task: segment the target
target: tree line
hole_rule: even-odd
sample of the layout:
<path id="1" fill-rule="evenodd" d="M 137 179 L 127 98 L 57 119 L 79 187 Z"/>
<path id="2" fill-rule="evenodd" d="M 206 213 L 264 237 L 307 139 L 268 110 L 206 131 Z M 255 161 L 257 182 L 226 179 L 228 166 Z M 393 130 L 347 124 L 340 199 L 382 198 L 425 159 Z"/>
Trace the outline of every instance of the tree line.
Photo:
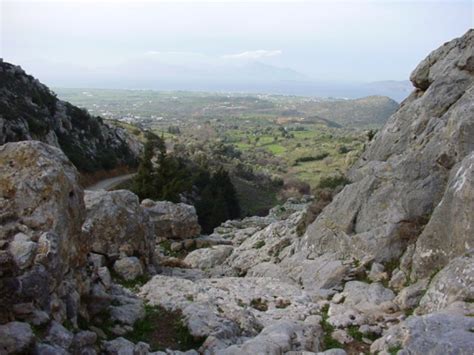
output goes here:
<path id="1" fill-rule="evenodd" d="M 211 233 L 213 229 L 226 220 L 240 218 L 240 208 L 235 189 L 232 183 L 228 172 L 221 167 L 213 171 L 206 167 L 199 166 L 185 159 L 176 157 L 167 153 L 164 140 L 151 132 L 147 132 L 144 150 L 137 172 L 132 185 L 132 190 L 142 199 L 148 198 L 156 200 L 166 200 L 174 202 L 180 202 L 184 196 L 193 201 L 203 232 Z"/>

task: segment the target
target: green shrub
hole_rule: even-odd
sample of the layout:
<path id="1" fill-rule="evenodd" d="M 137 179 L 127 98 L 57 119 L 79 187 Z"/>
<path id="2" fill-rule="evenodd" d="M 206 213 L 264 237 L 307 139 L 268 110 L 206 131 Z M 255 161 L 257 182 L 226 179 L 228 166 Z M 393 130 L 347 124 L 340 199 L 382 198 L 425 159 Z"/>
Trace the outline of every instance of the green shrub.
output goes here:
<path id="1" fill-rule="evenodd" d="M 150 344 L 151 350 L 156 351 L 164 350 L 168 349 L 184 351 L 199 348 L 202 344 L 204 339 L 193 337 L 186 326 L 180 310 L 170 311 L 160 306 L 145 305 L 145 317 L 134 324 L 134 329 L 123 337 L 135 343 L 142 341 Z"/>
<path id="2" fill-rule="evenodd" d="M 330 176 L 321 178 L 318 187 L 322 189 L 325 188 L 334 189 L 339 186 L 343 186 L 350 183 L 350 181 L 345 177 L 341 175 L 337 175 L 335 176 Z"/>

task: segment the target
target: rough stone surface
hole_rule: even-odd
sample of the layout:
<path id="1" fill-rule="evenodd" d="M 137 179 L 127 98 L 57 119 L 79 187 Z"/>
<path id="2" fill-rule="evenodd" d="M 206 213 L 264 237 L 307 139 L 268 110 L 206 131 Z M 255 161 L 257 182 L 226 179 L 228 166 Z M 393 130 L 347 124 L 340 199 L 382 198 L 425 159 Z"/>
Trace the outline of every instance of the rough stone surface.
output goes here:
<path id="1" fill-rule="evenodd" d="M 72 307 L 74 292 L 87 293 L 87 284 L 83 279 L 83 268 L 86 264 L 88 240 L 81 233 L 81 226 L 85 216 L 83 193 L 78 183 L 77 171 L 60 150 L 36 141 L 25 141 L 16 143 L 8 143 L 0 147 L 0 215 L 4 217 L 0 231 L 0 296 L 0 322 L 6 322 L 16 303 L 33 302 L 35 307 L 58 320 L 69 318 L 74 324 L 77 314 L 77 308 Z"/>
<path id="2" fill-rule="evenodd" d="M 134 355 L 134 351 L 135 345 L 131 342 L 124 338 L 120 337 L 104 343 L 104 348 L 105 354 L 112 355 Z"/>
<path id="3" fill-rule="evenodd" d="M 34 258 L 37 245 L 37 243 L 31 241 L 31 239 L 26 235 L 22 233 L 19 233 L 14 236 L 12 241 L 9 246 L 9 251 L 13 256 L 16 263 L 20 269 L 24 269 L 30 266 Z"/>
<path id="4" fill-rule="evenodd" d="M 72 333 L 63 326 L 57 322 L 52 322 L 52 323 L 45 338 L 45 341 L 50 344 L 64 349 L 68 349 L 72 344 L 74 336 Z"/>
<path id="5" fill-rule="evenodd" d="M 133 280 L 137 277 L 143 274 L 143 268 L 140 261 L 137 257 L 124 257 L 114 262 L 114 271 L 125 280 Z"/>
<path id="6" fill-rule="evenodd" d="M 474 342 L 474 334 L 472 330 L 474 326 L 474 318 L 457 314 L 443 313 L 433 313 L 423 316 L 412 316 L 400 324 L 390 328 L 383 337 L 375 341 L 371 347 L 371 352 L 384 351 L 395 348 L 403 348 L 403 354 L 431 354 L 438 355 L 453 354 L 467 355 L 472 354 Z"/>
<path id="7" fill-rule="evenodd" d="M 200 233 L 201 229 L 198 223 L 198 219 L 195 208 L 193 206 L 182 203 L 174 203 L 166 201 L 161 201 L 157 202 L 147 199 L 143 200 L 141 205 L 149 215 L 155 227 L 155 235 L 157 238 L 172 239 L 186 239 L 198 236 Z"/>
<path id="8" fill-rule="evenodd" d="M 435 312 L 443 309 L 447 307 L 451 304 L 458 301 L 470 301 L 474 300 L 474 251 L 467 255 L 453 259 L 448 265 L 435 275 L 426 292 L 420 302 L 419 311 L 423 313 Z"/>
<path id="9" fill-rule="evenodd" d="M 283 319 L 294 322 L 302 321 L 313 313 L 317 311 L 317 305 L 312 302 L 310 297 L 298 287 L 280 282 L 280 280 L 262 277 L 254 278 L 249 277 L 241 278 L 228 277 L 211 279 L 203 279 L 194 281 L 158 275 L 141 288 L 140 295 L 153 305 L 159 304 L 169 309 L 181 309 L 191 333 L 195 336 L 208 337 L 204 347 L 210 351 L 222 350 L 233 344 L 241 342 L 247 337 L 255 337 L 262 328 L 274 325 L 278 320 Z M 311 324 L 297 326 L 307 329 L 314 328 Z"/>
<path id="10" fill-rule="evenodd" d="M 32 330 L 29 324 L 15 321 L 0 326 L 0 353 L 5 354 L 16 354 L 27 353 L 31 348 L 34 342 L 34 335 Z"/>
<path id="11" fill-rule="evenodd" d="M 147 214 L 141 207 L 137 196 L 130 191 L 122 190 L 114 191 L 86 191 L 85 196 L 85 202 L 87 210 L 87 217 L 83 227 L 84 233 L 90 237 L 91 243 L 91 249 L 93 252 L 105 255 L 109 258 L 116 259 L 122 256 L 139 256 L 144 265 L 151 264 L 153 259 L 153 252 L 155 243 L 153 226 Z"/>
<path id="12" fill-rule="evenodd" d="M 430 220 L 420 236 L 417 240 L 415 252 L 413 257 L 412 278 L 419 278 L 430 276 L 435 271 L 443 267 L 452 259 L 474 248 L 474 225 L 473 221 L 474 201 L 474 151 L 453 169 L 445 194 L 435 209 Z M 474 92 L 471 98 L 471 112 L 474 111 Z M 474 127 L 474 123 L 470 123 Z"/>
<path id="13" fill-rule="evenodd" d="M 474 48 L 474 31 L 470 30 L 461 38 L 452 41 L 433 52 L 413 73 L 412 79 L 418 89 L 410 95 L 373 140 L 349 174 L 352 184 L 346 186 L 323 211 L 308 229 L 299 246 L 298 258 L 311 258 L 329 252 L 336 252 L 340 257 L 361 259 L 368 254 L 381 263 L 400 257 L 406 248 L 415 241 L 432 213 L 431 224 L 446 225 L 426 237 L 426 244 L 440 240 L 439 249 L 446 247 L 450 255 L 433 257 L 425 269 L 435 272 L 438 262 L 442 268 L 450 257 L 460 255 L 472 242 L 471 238 L 474 233 L 462 233 L 467 228 L 472 231 L 472 215 L 467 208 L 462 211 L 463 206 L 472 206 L 472 169 L 468 170 L 472 158 L 466 158 L 474 149 L 474 124 L 472 118 L 474 99 L 474 73 L 470 65 Z M 447 185 L 451 187 L 447 190 L 446 199 L 455 191 L 462 192 L 463 197 L 448 215 L 450 219 L 447 223 L 435 209 L 443 199 Z M 449 175 L 453 176 L 448 184 Z"/>
<path id="14" fill-rule="evenodd" d="M 429 283 L 429 279 L 424 279 L 419 281 L 414 284 L 402 289 L 398 294 L 394 301 L 402 310 L 406 310 L 413 309 L 418 305 L 427 288 Z"/>
<path id="15" fill-rule="evenodd" d="M 194 268 L 204 269 L 208 269 L 222 263 L 233 251 L 233 247 L 226 245 L 217 245 L 210 248 L 206 248 L 198 249 L 188 254 L 184 260 L 184 262 Z"/>
<path id="16" fill-rule="evenodd" d="M 292 351 L 318 351 L 320 348 L 319 340 L 322 332 L 320 326 L 314 326 L 310 327 L 306 326 L 300 322 L 281 321 L 264 328 L 258 336 L 245 342 L 241 345 L 234 345 L 218 353 L 223 355 L 254 354 L 277 354 L 286 353 Z"/>

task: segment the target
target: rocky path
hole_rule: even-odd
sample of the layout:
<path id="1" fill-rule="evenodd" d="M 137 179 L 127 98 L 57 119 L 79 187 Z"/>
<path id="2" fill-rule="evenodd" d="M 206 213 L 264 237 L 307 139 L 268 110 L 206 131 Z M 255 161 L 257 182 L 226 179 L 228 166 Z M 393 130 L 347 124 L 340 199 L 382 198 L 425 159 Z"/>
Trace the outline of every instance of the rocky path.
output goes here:
<path id="1" fill-rule="evenodd" d="M 135 173 L 130 173 L 132 174 L 129 174 L 118 176 L 111 178 L 105 179 L 94 184 L 86 188 L 86 190 L 94 191 L 103 190 L 110 190 L 124 182 L 128 181 L 134 177 Z"/>

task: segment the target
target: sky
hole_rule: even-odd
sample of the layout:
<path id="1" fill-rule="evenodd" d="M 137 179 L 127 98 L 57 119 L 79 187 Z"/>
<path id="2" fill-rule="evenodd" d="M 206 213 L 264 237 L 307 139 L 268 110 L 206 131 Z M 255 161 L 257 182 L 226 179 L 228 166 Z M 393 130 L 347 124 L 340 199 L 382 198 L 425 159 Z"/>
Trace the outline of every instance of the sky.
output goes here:
<path id="1" fill-rule="evenodd" d="M 48 84 L 68 86 L 87 83 L 80 78 L 100 78 L 111 85 L 126 86 L 128 81 L 138 78 L 180 82 L 186 87 L 186 80 L 215 80 L 218 75 L 222 81 L 257 77 L 263 80 L 297 80 L 333 82 L 367 82 L 383 80 L 406 80 L 418 62 L 431 51 L 450 39 L 460 36 L 474 26 L 473 1 L 263 1 L 114 1 L 48 1 L 0 0 L 1 42 L 0 57 L 19 65 Z M 123 83 L 117 76 L 123 76 Z"/>

